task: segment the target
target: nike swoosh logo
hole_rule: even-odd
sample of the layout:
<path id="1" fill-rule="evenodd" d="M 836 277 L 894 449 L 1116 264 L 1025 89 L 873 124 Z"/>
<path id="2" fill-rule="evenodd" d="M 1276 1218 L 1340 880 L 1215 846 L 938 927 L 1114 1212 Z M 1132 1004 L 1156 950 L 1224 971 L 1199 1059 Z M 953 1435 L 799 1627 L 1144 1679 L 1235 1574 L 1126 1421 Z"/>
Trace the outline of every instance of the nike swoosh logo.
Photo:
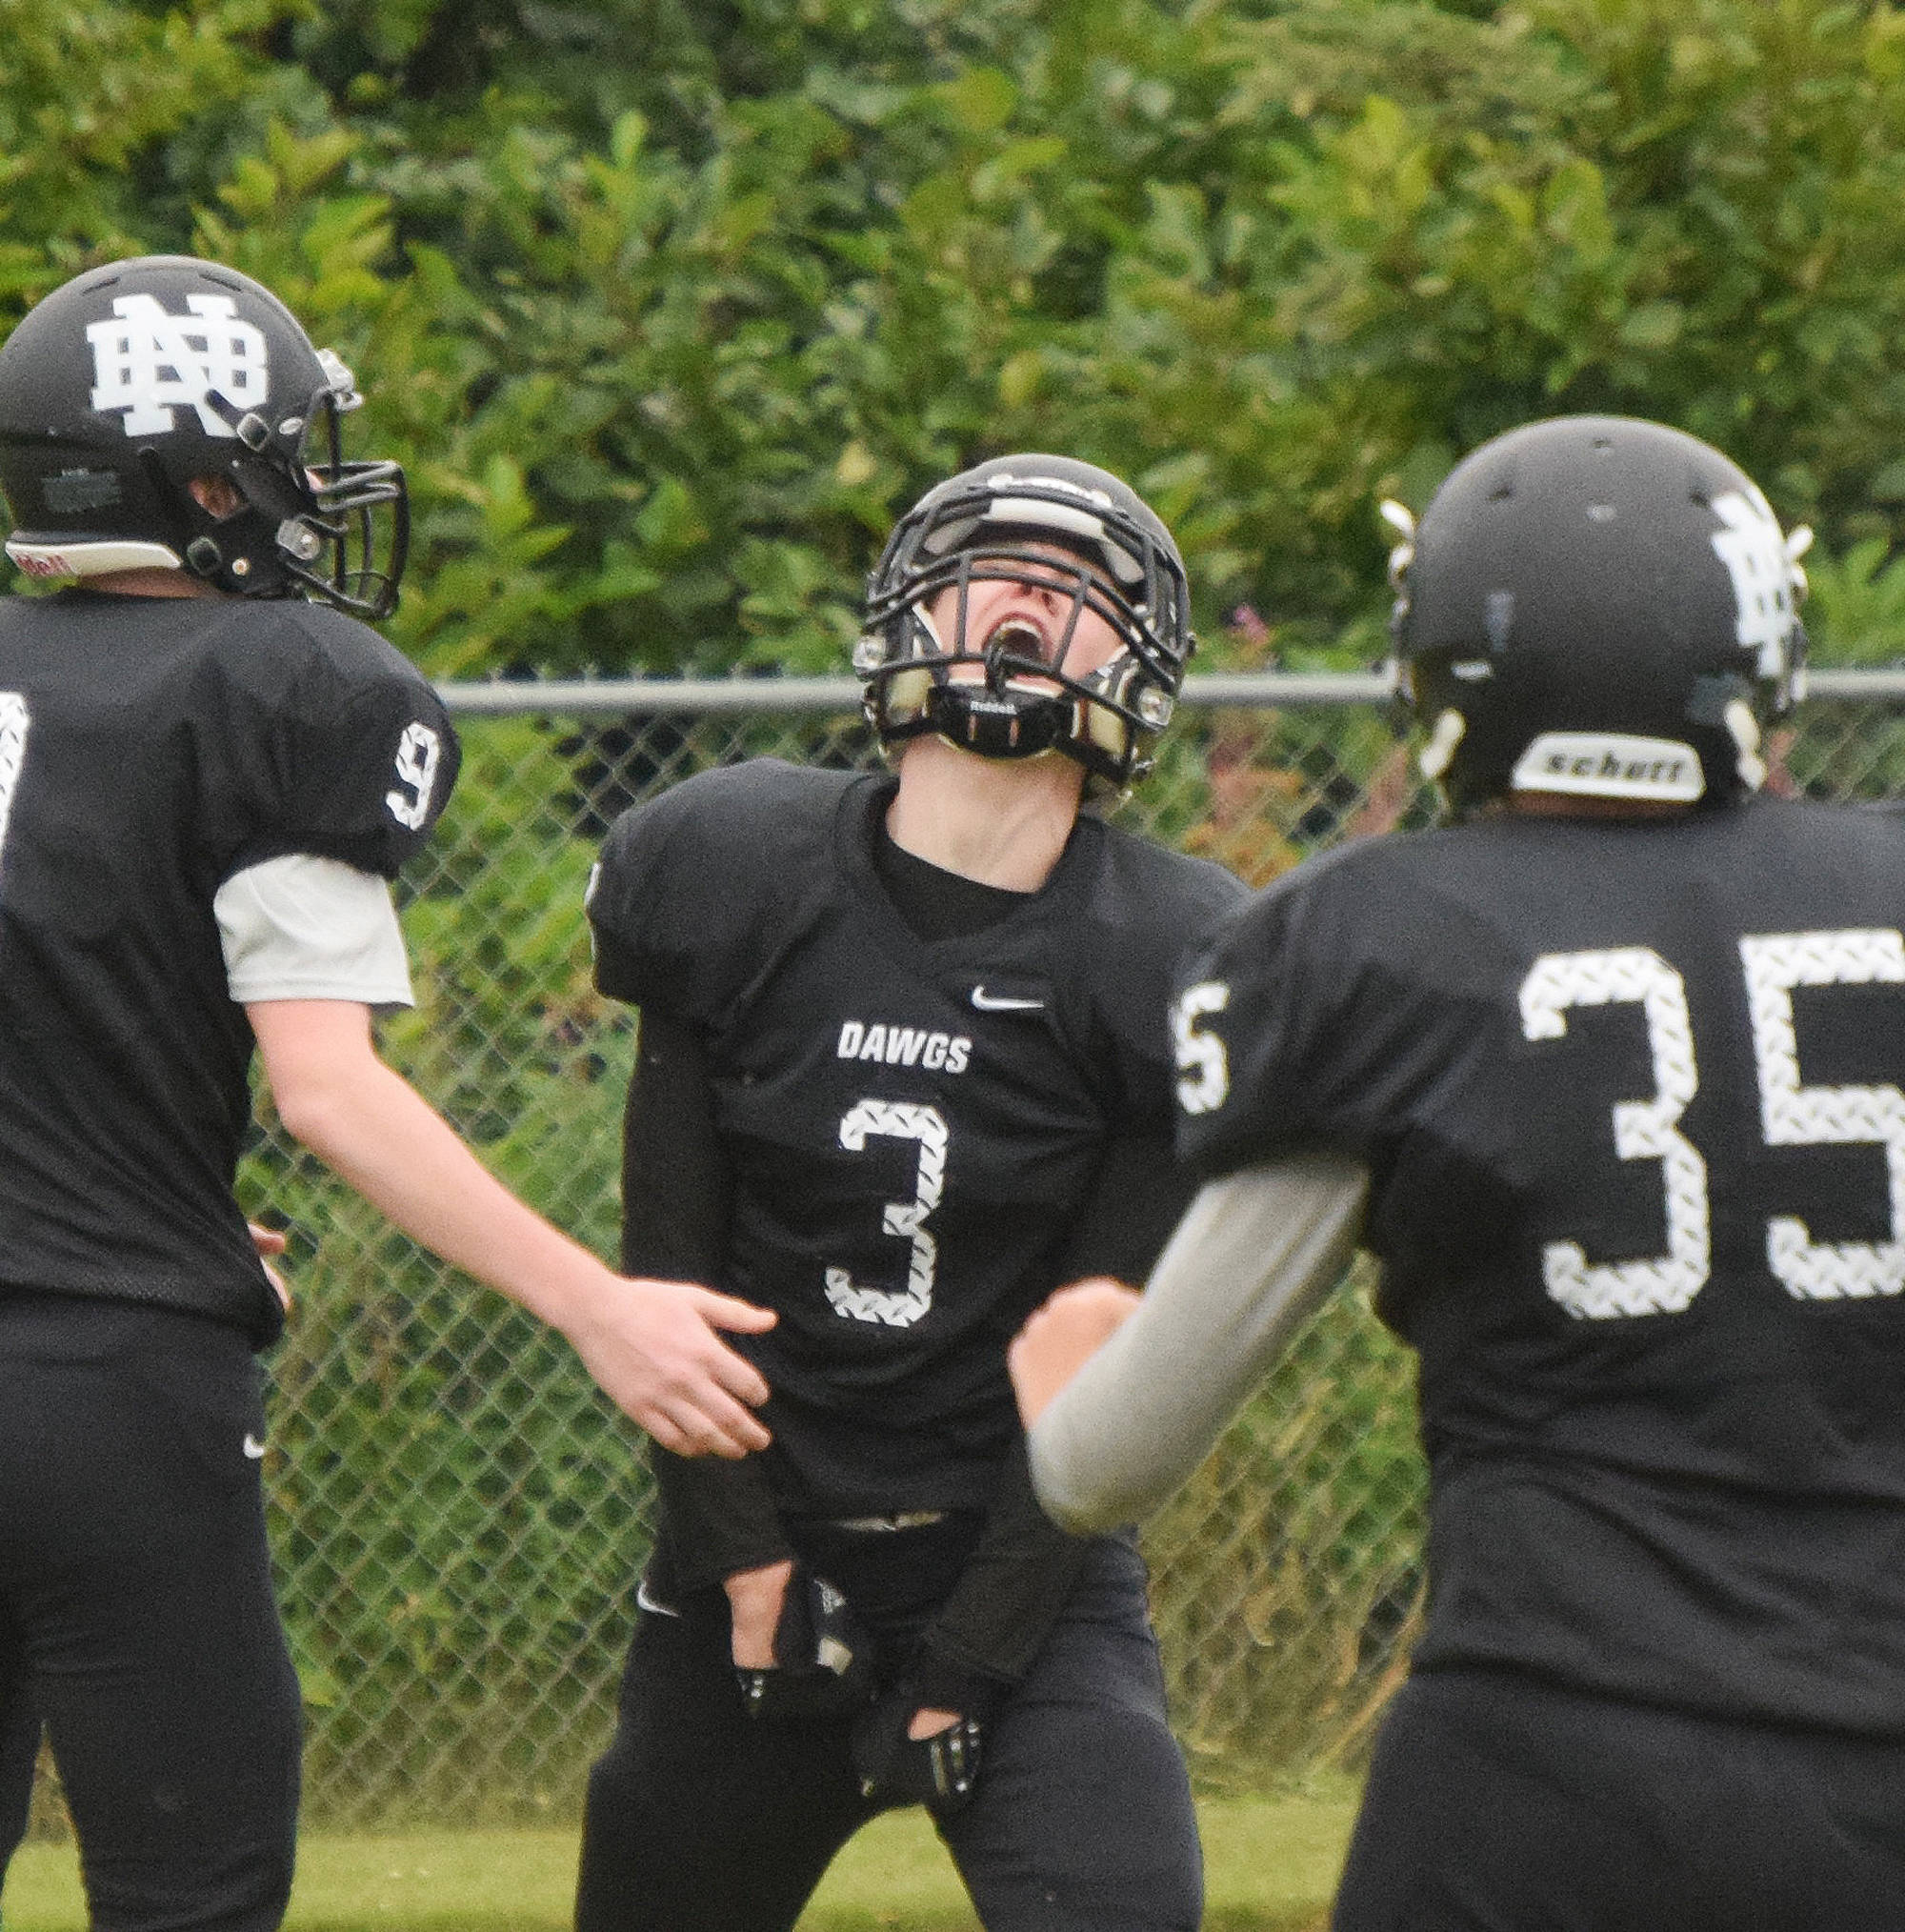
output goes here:
<path id="1" fill-rule="evenodd" d="M 982 985 L 972 989 L 971 1003 L 976 1010 L 992 1012 L 1019 1011 L 1038 1011 L 1044 1009 L 1046 1003 L 1042 999 L 1027 998 L 1005 996 L 989 996 Z"/>
<path id="2" fill-rule="evenodd" d="M 266 1453 L 266 1443 L 248 1432 L 242 1444 L 244 1456 L 251 1459 L 261 1459 Z"/>
<path id="3" fill-rule="evenodd" d="M 647 1580 L 645 1577 L 638 1583 L 636 1598 L 638 1607 L 645 1611 L 673 1619 L 679 1619 L 681 1612 L 656 1600 L 650 1594 Z"/>

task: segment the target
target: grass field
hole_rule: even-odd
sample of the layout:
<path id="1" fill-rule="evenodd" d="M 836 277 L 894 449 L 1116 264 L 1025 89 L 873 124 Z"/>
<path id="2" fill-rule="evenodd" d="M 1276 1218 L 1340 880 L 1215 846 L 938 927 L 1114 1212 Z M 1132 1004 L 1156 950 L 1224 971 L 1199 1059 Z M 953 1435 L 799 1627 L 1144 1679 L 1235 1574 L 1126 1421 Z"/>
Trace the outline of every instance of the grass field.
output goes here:
<path id="1" fill-rule="evenodd" d="M 575 1854 L 573 1830 L 496 1831 L 308 1837 L 286 1932 L 568 1932 Z M 1320 1932 L 1353 1814 L 1354 1790 L 1335 1786 L 1272 1798 L 1207 1802 L 1202 1808 L 1208 1875 L 1207 1932 Z M 879 1820 L 847 1849 L 800 1922 L 800 1932 L 976 1932 L 977 1922 L 923 1814 L 907 1812 Z M 3 1898 L 6 1932 L 84 1932 L 86 1919 L 73 1851 L 68 1846 L 30 1844 L 16 1857 Z"/>

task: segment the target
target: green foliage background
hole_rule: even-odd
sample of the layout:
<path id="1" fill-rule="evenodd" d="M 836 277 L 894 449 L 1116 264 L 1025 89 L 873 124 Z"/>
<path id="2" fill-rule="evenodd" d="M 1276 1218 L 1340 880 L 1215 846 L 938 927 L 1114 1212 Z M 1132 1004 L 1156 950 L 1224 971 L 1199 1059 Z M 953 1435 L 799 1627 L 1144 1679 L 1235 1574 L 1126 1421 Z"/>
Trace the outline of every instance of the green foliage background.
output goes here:
<path id="1" fill-rule="evenodd" d="M 366 435 L 408 463 L 421 506 L 420 545 L 395 634 L 436 674 L 839 666 L 859 578 L 894 513 L 947 469 L 1009 447 L 1059 447 L 1131 474 L 1181 534 L 1213 649 L 1258 650 L 1222 621 L 1239 604 L 1262 613 L 1285 662 L 1358 663 L 1376 652 L 1383 599 L 1373 499 L 1389 492 L 1419 504 L 1457 454 L 1519 419 L 1585 408 L 1657 415 L 1720 443 L 1823 537 L 1816 613 L 1830 654 L 1871 659 L 1905 651 L 1905 584 L 1888 569 L 1905 491 L 1905 19 L 1893 6 L 1814 0 L 0 0 L 0 322 L 87 262 L 138 249 L 209 252 L 260 275 L 355 363 L 372 396 Z"/>

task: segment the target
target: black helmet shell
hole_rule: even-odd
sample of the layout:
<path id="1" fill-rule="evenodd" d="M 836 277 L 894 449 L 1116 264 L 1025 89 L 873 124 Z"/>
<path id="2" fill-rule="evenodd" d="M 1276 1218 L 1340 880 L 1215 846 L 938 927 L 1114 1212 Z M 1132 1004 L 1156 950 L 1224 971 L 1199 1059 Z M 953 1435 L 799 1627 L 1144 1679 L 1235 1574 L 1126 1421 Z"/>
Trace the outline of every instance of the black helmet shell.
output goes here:
<path id="1" fill-rule="evenodd" d="M 1393 633 L 1403 684 L 1430 735 L 1424 765 L 1461 811 L 1513 790 L 1548 790 L 1619 797 L 1725 802 L 1759 785 L 1758 725 L 1798 696 L 1806 644 L 1795 608 L 1805 581 L 1795 563 L 1802 537 L 1786 538 L 1760 491 L 1739 467 L 1705 442 L 1657 422 L 1582 415 L 1539 422 L 1501 435 L 1472 453 L 1443 482 L 1398 556 Z"/>
<path id="2" fill-rule="evenodd" d="M 14 517 L 7 553 L 31 576 L 86 575 L 133 567 L 183 568 L 231 593 L 267 596 L 314 594 L 363 616 L 381 617 L 393 607 L 408 540 L 408 506 L 401 469 L 392 462 L 343 462 L 338 419 L 361 401 L 342 362 L 313 346 L 291 312 L 265 287 L 237 272 L 191 256 L 143 256 L 77 275 L 34 306 L 0 349 L 0 484 Z M 244 501 L 231 514 L 215 515 L 193 497 L 193 479 L 227 477 Z"/>

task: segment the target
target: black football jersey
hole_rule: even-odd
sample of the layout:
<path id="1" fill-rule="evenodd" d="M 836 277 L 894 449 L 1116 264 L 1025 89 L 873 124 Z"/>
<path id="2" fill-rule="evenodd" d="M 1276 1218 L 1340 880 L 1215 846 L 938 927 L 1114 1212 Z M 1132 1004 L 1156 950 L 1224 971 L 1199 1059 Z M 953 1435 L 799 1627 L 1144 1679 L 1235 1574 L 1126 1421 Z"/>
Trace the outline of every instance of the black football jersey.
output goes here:
<path id="1" fill-rule="evenodd" d="M 1168 1131 L 1173 1076 L 1165 1009 L 1182 938 L 1241 892 L 1229 875 L 1085 817 L 1045 886 L 983 932 L 926 942 L 902 921 L 874 873 L 872 839 L 896 781 L 763 760 L 700 775 L 623 815 L 608 838 L 590 903 L 602 990 L 705 1028 L 717 1130 L 731 1163 L 727 1289 L 779 1311 L 775 1330 L 738 1341 L 768 1377 L 775 1500 L 787 1512 L 844 1516 L 983 1504 L 1018 1424 L 1003 1361 L 1007 1340 L 1055 1282 L 1058 1257 L 1113 1132 Z"/>
<path id="2" fill-rule="evenodd" d="M 212 901 L 221 883 L 244 867 L 291 853 L 328 856 L 388 877 L 430 830 L 453 782 L 457 746 L 446 714 L 423 676 L 375 633 L 326 606 L 289 602 L 122 597 L 75 589 L 52 597 L 0 599 L 0 1285 L 170 1304 L 234 1322 L 262 1343 L 275 1336 L 280 1317 L 231 1195 L 235 1160 L 250 1117 L 251 1027 L 230 995 Z"/>
<path id="3" fill-rule="evenodd" d="M 1772 800 L 1654 823 L 1509 818 L 1354 846 L 1300 870 L 1219 927 L 1178 1001 L 1182 1152 L 1208 1177 L 1302 1147 L 1348 1151 L 1372 1170 L 1366 1241 L 1383 1263 L 1378 1311 L 1418 1351 L 1422 1436 L 1433 1469 L 1430 1619 L 1416 1663 L 1505 1665 L 1612 1696 L 1728 1716 L 1905 1738 L 1905 829 L 1887 815 Z"/>

